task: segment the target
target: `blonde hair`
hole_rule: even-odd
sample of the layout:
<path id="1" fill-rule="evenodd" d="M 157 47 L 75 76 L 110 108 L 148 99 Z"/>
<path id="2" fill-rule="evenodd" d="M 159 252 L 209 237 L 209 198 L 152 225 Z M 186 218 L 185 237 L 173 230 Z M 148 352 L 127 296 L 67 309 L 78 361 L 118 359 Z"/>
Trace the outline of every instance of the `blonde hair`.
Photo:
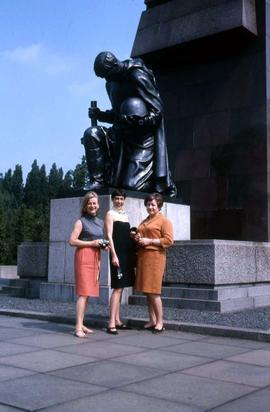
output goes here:
<path id="1" fill-rule="evenodd" d="M 89 199 L 93 198 L 99 199 L 97 193 L 93 191 L 89 191 L 91 192 L 87 192 L 84 197 L 82 203 L 81 212 L 81 216 L 83 216 L 88 215 L 87 210 L 87 206 Z"/>

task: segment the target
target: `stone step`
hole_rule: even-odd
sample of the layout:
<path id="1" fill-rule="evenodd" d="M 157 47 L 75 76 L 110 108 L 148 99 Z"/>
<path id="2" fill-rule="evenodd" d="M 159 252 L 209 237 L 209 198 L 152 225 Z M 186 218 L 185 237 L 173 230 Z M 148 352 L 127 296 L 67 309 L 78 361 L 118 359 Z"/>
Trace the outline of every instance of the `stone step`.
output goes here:
<path id="1" fill-rule="evenodd" d="M 218 295 L 218 291 L 214 290 L 215 289 L 199 288 L 193 288 L 177 287 L 173 287 L 167 286 L 162 288 L 162 296 L 166 297 L 175 298 L 187 298 L 198 299 L 209 300 L 207 299 L 213 300 L 217 300 Z"/>
<path id="2" fill-rule="evenodd" d="M 20 287 L 24 287 L 28 286 L 29 282 L 29 280 L 27 279 L 9 279 L 1 278 L 0 281 L 0 286 L 9 286 Z"/>
<path id="3" fill-rule="evenodd" d="M 0 291 L 1 295 L 5 295 L 15 297 L 25 297 L 26 292 L 24 287 L 14 286 L 2 286 Z"/>
<path id="4" fill-rule="evenodd" d="M 257 307 L 264 306 L 270 301 L 270 295 L 266 296 L 249 296 L 232 299 L 220 300 L 219 301 L 215 300 L 191 299 L 183 298 L 173 298 L 162 295 L 162 301 L 164 307 L 188 309 L 204 311 L 230 312 L 244 309 Z M 146 297 L 143 295 L 133 295 L 129 297 L 129 304 L 134 305 L 146 305 Z"/>
<path id="5" fill-rule="evenodd" d="M 163 307 L 177 308 L 190 309 L 201 310 L 216 311 L 220 311 L 220 302 L 216 301 L 213 301 L 194 299 L 176 298 L 166 297 L 162 296 Z M 129 304 L 134 305 L 146 305 L 146 297 L 139 295 L 133 295 L 129 297 Z"/>
<path id="6" fill-rule="evenodd" d="M 237 285 L 233 287 L 220 287 L 216 289 L 212 288 L 200 287 L 193 287 L 171 286 L 162 286 L 162 297 L 178 298 L 187 299 L 192 299 L 220 301 L 230 299 L 243 298 L 259 296 L 270 296 L 270 285 L 261 285 L 255 286 L 241 285 Z M 136 291 L 136 295 L 143 295 Z"/>

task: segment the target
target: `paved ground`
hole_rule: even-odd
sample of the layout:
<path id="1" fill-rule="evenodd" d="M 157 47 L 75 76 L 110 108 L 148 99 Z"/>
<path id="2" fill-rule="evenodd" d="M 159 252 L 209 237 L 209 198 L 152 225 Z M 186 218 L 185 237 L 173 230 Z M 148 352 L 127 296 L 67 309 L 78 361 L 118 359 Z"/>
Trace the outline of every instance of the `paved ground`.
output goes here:
<path id="1" fill-rule="evenodd" d="M 270 342 L 270 305 L 269 307 L 245 310 L 232 313 L 223 313 L 192 310 L 187 310 L 172 308 L 164 308 L 164 318 L 167 329 L 181 330 L 187 332 L 251 339 L 262 341 Z M 54 321 L 61 323 L 65 323 L 74 324 L 75 318 L 75 302 L 57 302 L 45 301 L 38 299 L 30 299 L 11 297 L 0 295 L 0 315 L 12 315 L 25 317 L 29 317 L 41 320 Z M 103 327 L 108 323 L 109 311 L 108 305 L 93 304 L 91 301 L 87 308 L 87 320 L 92 326 Z M 127 322 L 133 326 L 140 326 L 148 316 L 146 306 L 121 305 L 121 316 Z"/>
<path id="2" fill-rule="evenodd" d="M 96 329 L 94 334 L 87 339 L 79 339 L 73 336 L 72 326 L 33 319 L 29 319 L 0 315 L 0 412 L 24 411 L 77 412 L 93 411 L 98 412 L 165 412 L 200 412 L 204 411 L 221 412 L 265 412 L 269 410 L 270 398 L 270 343 L 240 339 L 209 336 L 169 330 L 159 335 L 139 330 L 123 331 L 117 336 L 108 335 L 101 329 Z"/>
<path id="3" fill-rule="evenodd" d="M 270 329 L 270 306 L 253 309 L 240 310 L 235 312 L 223 313 L 175 308 L 164 307 L 164 315 L 165 321 L 175 322 L 179 322 L 215 325 L 240 328 L 262 330 L 266 331 Z M 58 302 L 46 301 L 38 299 L 30 299 L 11 297 L 0 295 L 0 309 L 26 311 L 32 311 L 36 313 L 49 313 L 66 317 L 75 317 L 75 302 Z M 121 305 L 121 314 L 126 318 L 144 318 L 148 317 L 146 305 Z M 91 299 L 87 309 L 88 315 L 103 317 L 107 320 L 109 315 L 108 305 L 95 304 Z"/>

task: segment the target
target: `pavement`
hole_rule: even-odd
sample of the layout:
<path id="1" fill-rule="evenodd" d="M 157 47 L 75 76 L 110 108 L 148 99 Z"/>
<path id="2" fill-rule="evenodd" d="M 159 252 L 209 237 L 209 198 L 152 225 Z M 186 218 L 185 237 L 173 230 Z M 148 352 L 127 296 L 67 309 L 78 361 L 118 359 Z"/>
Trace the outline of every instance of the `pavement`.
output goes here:
<path id="1" fill-rule="evenodd" d="M 156 335 L 135 327 L 128 331 L 120 331 L 117 336 L 108 335 L 101 327 L 95 329 L 93 334 L 86 339 L 78 339 L 73 334 L 73 325 L 32 318 L 18 317 L 14 312 L 12 316 L 0 315 L 0 412 L 24 411 L 75 412 L 93 411 L 98 412 L 177 412 L 264 412 L 269 411 L 270 397 L 270 342 L 216 336 L 166 329 L 162 334 Z"/>
<path id="2" fill-rule="evenodd" d="M 253 309 L 248 309 L 240 311 L 228 313 L 223 313 L 164 307 L 164 318 L 166 329 L 196 333 L 256 340 L 270 342 L 270 306 Z M 69 324 L 74 324 L 75 320 L 75 302 L 58 302 L 46 301 L 38 299 L 30 299 L 11 297 L 0 295 L 0 315 L 10 315 Z M 148 316 L 146 306 L 125 305 L 121 305 L 121 316 L 123 320 L 133 327 L 139 327 L 143 325 Z M 87 310 L 86 319 L 89 325 L 100 328 L 107 325 L 109 314 L 109 310 L 108 305 L 104 305 L 96 304 L 90 301 Z"/>

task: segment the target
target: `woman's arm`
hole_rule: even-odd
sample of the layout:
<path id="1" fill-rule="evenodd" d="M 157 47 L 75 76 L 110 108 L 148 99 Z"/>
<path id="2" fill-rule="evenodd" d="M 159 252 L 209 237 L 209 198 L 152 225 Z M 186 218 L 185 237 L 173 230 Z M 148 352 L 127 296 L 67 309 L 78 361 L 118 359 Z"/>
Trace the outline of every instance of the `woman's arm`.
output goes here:
<path id="1" fill-rule="evenodd" d="M 99 239 L 91 241 L 84 241 L 79 239 L 80 234 L 82 230 L 82 223 L 80 219 L 76 221 L 74 227 L 70 236 L 69 242 L 70 246 L 81 247 L 100 247 L 102 243 L 102 239 Z"/>
<path id="2" fill-rule="evenodd" d="M 119 262 L 115 249 L 113 239 L 113 223 L 114 221 L 112 213 L 110 211 L 106 214 L 104 222 L 105 226 L 106 236 L 108 239 L 110 243 L 110 250 L 112 259 L 112 263 L 113 265 L 118 267 L 120 266 Z"/>
<path id="3" fill-rule="evenodd" d="M 166 218 L 165 217 L 161 228 L 161 236 L 163 236 L 159 239 L 160 241 L 160 245 L 165 248 L 168 247 L 172 246 L 174 242 L 173 235 L 173 228 L 172 224 L 170 220 Z"/>
<path id="4" fill-rule="evenodd" d="M 161 236 L 160 238 L 145 238 L 147 237 L 138 238 L 137 240 L 140 246 L 150 246 L 148 245 L 159 246 L 165 248 L 170 246 L 174 243 L 173 236 L 173 229 L 172 224 L 169 219 L 165 218 L 160 228 Z"/>

